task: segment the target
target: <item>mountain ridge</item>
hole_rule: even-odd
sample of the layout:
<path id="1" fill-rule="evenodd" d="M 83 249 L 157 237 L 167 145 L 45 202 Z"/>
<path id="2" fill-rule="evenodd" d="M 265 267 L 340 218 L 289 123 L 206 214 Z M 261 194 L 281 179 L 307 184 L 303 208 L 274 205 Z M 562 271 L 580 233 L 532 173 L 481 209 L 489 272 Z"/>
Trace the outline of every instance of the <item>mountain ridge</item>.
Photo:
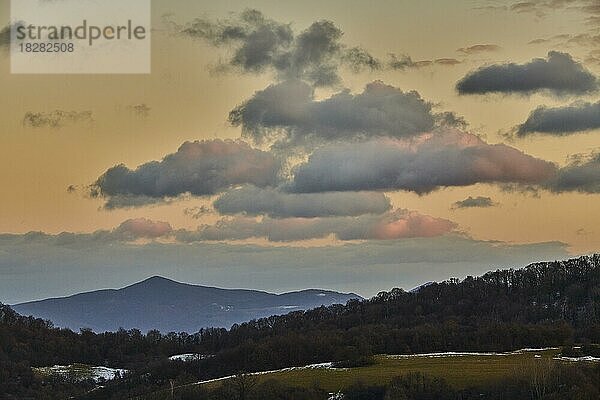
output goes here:
<path id="1" fill-rule="evenodd" d="M 146 330 L 157 329 L 164 332 L 171 331 L 182 331 L 193 332 L 206 327 L 228 327 L 248 320 L 326 305 L 346 302 L 351 299 L 363 299 L 359 295 L 322 289 L 306 289 L 278 294 L 248 289 L 229 289 L 184 283 L 160 276 L 154 275 L 143 280 L 118 289 L 102 289 L 65 296 L 27 302 L 12 305 L 13 309 L 22 314 L 52 320 L 56 326 L 77 330 L 87 328 L 100 332 L 122 328 Z"/>

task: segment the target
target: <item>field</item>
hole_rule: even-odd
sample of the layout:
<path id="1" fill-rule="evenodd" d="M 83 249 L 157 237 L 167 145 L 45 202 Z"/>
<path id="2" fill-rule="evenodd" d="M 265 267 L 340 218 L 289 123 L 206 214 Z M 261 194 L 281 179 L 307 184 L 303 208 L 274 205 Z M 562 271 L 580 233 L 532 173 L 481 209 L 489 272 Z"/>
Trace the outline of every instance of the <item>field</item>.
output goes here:
<path id="1" fill-rule="evenodd" d="M 323 365 L 295 368 L 278 371 L 256 374 L 258 380 L 276 379 L 293 386 L 308 387 L 318 384 L 323 389 L 334 392 L 345 388 L 359 381 L 369 385 L 378 385 L 387 383 L 394 377 L 412 372 L 420 372 L 431 376 L 442 377 L 450 384 L 458 388 L 499 381 L 503 378 L 515 373 L 534 362 L 541 362 L 557 357 L 559 349 L 546 349 L 544 350 L 525 350 L 508 353 L 452 353 L 410 356 L 398 356 L 380 355 L 375 357 L 375 364 L 363 367 L 344 369 L 333 368 Z M 220 384 L 224 380 L 205 382 L 210 388 Z"/>
<path id="2" fill-rule="evenodd" d="M 359 382 L 365 385 L 383 386 L 395 377 L 418 371 L 432 377 L 440 377 L 456 389 L 461 389 L 479 386 L 483 387 L 502 382 L 504 378 L 532 373 L 540 373 L 547 368 L 549 362 L 563 363 L 582 362 L 600 362 L 600 358 L 594 357 L 566 358 L 560 357 L 561 350 L 557 348 L 550 349 L 527 349 L 504 353 L 439 353 L 415 355 L 379 355 L 375 357 L 375 363 L 366 367 L 344 368 L 335 368 L 329 363 L 287 368 L 281 370 L 252 373 L 258 383 L 270 380 L 276 380 L 286 385 L 305 388 L 319 387 L 330 393 L 342 392 L 349 387 Z M 206 381 L 187 384 L 174 387 L 175 392 L 193 393 L 196 388 L 201 386 L 211 389 L 216 388 L 234 377 L 224 377 Z M 169 398 L 170 389 L 164 389 L 136 397 L 141 400 L 160 400 Z"/>

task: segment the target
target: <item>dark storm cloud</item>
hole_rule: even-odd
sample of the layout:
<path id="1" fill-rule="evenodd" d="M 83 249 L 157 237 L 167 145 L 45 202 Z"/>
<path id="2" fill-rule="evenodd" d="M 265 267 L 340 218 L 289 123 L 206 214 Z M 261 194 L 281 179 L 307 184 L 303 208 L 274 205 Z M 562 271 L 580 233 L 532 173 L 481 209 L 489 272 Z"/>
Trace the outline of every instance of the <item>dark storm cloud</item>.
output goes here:
<path id="1" fill-rule="evenodd" d="M 259 142 L 274 135 L 288 144 L 302 143 L 308 139 L 327 140 L 382 136 L 407 137 L 431 130 L 434 126 L 435 117 L 432 111 L 432 104 L 423 100 L 417 92 L 405 92 L 378 81 L 368 84 L 362 93 L 353 94 L 346 90 L 320 101 L 315 100 L 313 90 L 309 84 L 295 80 L 272 85 L 261 91 L 256 92 L 253 97 L 234 109 L 230 114 L 229 119 L 234 126 L 242 126 L 243 134 Z"/>
<path id="2" fill-rule="evenodd" d="M 301 217 L 306 218 L 336 216 L 356 216 L 366 214 L 381 214 L 389 210 L 391 206 L 389 199 L 381 192 L 337 192 L 306 194 L 292 194 L 269 188 L 263 189 L 252 186 L 245 186 L 223 193 L 214 203 L 214 208 L 221 214 L 267 215 L 278 218 L 283 217 Z"/>
<path id="3" fill-rule="evenodd" d="M 483 208 L 492 207 L 496 205 L 490 197 L 485 197 L 481 196 L 475 197 L 470 196 L 463 200 L 453 203 L 452 207 L 453 209 L 472 208 Z"/>
<path id="4" fill-rule="evenodd" d="M 149 201 L 175 197 L 189 193 L 196 196 L 215 194 L 234 185 L 249 183 L 261 187 L 276 184 L 280 164 L 271 154 L 251 147 L 246 143 L 239 141 L 205 140 L 206 141 L 186 142 L 174 153 L 166 156 L 160 161 L 152 161 L 131 169 L 122 164 L 109 168 L 91 187 L 92 196 L 105 198 L 108 202 L 108 208 L 136 205 L 146 205 Z M 135 203 L 139 198 L 140 204 Z"/>
<path id="5" fill-rule="evenodd" d="M 530 63 L 520 64 L 513 63 L 485 66 L 471 72 L 458 82 L 456 86 L 460 94 L 513 93 L 529 94 L 534 92 L 547 90 L 556 94 L 584 94 L 598 90 L 598 79 L 581 64 L 576 62 L 568 53 L 550 52 L 547 59 L 533 59 Z"/>
<path id="6" fill-rule="evenodd" d="M 343 33 L 333 22 L 324 20 L 314 22 L 306 29 L 297 34 L 292 29 L 290 25 L 267 18 L 259 11 L 249 9 L 230 19 L 213 21 L 205 19 L 197 19 L 183 27 L 177 27 L 178 31 L 185 36 L 205 40 L 217 47 L 226 46 L 233 48 L 233 54 L 226 64 L 243 72 L 261 72 L 269 69 L 275 71 L 280 79 L 302 79 L 310 82 L 315 86 L 330 86 L 339 83 L 338 68 L 345 64 L 357 72 L 364 69 L 380 69 L 381 63 L 364 49 L 357 47 L 347 48 L 341 41 Z"/>
<path id="7" fill-rule="evenodd" d="M 171 204 L 179 199 L 175 197 L 154 197 L 142 195 L 138 195 L 116 194 L 118 195 L 106 196 L 102 196 L 105 201 L 102 207 L 106 210 L 110 210 L 132 208 Z M 91 190 L 92 194 L 92 197 L 98 197 L 97 188 L 93 185 Z"/>
<path id="8" fill-rule="evenodd" d="M 600 129 L 600 102 L 595 103 L 577 103 L 567 106 L 551 108 L 542 106 L 532 111 L 525 122 L 517 127 L 516 132 L 517 136 L 523 137 L 535 133 L 540 133 L 558 136 L 566 135 L 596 129 Z"/>
<path id="9" fill-rule="evenodd" d="M 457 53 L 458 52 L 468 55 L 480 53 L 485 52 L 493 52 L 498 51 L 502 48 L 500 46 L 493 44 L 477 44 L 475 45 L 474 45 L 457 49 Z"/>
<path id="10" fill-rule="evenodd" d="M 600 153 L 593 154 L 587 158 L 577 160 L 559 170 L 555 178 L 550 181 L 544 186 L 549 190 L 556 193 L 569 192 L 577 192 L 591 194 L 596 194 L 600 193 Z"/>
<path id="11" fill-rule="evenodd" d="M 530 156 L 514 148 L 501 144 L 490 145 L 473 135 L 454 130 L 440 130 L 409 143 L 391 139 L 379 139 L 361 143 L 353 143 L 322 147 L 318 149 L 309 157 L 308 161 L 295 168 L 293 181 L 289 186 L 288 191 L 301 193 L 331 191 L 383 190 L 404 190 L 424 194 L 442 187 L 455 186 L 466 186 L 478 183 L 504 183 L 539 184 L 554 176 L 557 167 L 553 164 Z"/>
<path id="12" fill-rule="evenodd" d="M 300 218 L 286 218 L 276 219 L 265 217 L 259 220 L 247 217 L 238 217 L 223 219 L 212 225 L 201 225 L 197 231 L 178 231 L 175 238 L 181 242 L 240 240 L 254 238 L 264 238 L 274 242 L 285 242 L 325 238 L 333 234 L 338 240 L 383 240 L 402 239 L 418 237 L 433 237 L 443 235 L 452 231 L 456 228 L 456 224 L 446 219 L 436 218 L 413 211 L 403 210 L 398 210 L 380 215 L 364 215 L 356 217 Z"/>
<path id="13" fill-rule="evenodd" d="M 75 111 L 55 110 L 51 112 L 26 112 L 23 118 L 23 125 L 27 127 L 36 128 L 61 128 L 70 125 L 81 123 L 93 123 L 93 115 L 92 111 Z"/>

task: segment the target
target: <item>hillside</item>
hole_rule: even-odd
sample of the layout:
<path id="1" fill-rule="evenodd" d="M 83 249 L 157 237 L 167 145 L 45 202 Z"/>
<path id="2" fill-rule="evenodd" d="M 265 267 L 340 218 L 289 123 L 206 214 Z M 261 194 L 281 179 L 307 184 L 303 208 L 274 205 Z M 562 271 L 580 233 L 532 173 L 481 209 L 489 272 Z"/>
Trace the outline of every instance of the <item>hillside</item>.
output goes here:
<path id="1" fill-rule="evenodd" d="M 13 309 L 23 315 L 29 315 L 53 321 L 56 326 L 65 327 L 77 331 L 81 328 L 89 328 L 97 332 L 114 331 L 120 328 L 130 329 L 135 328 L 145 332 L 152 329 L 157 329 L 163 332 L 195 332 L 204 327 L 229 327 L 236 323 L 273 315 L 284 314 L 294 310 L 302 310 L 339 303 L 344 304 L 351 299 L 361 299 L 359 295 L 322 290 L 305 290 L 281 294 L 276 294 L 252 290 L 224 289 L 180 283 L 161 277 L 156 276 L 124 288 L 94 291 L 61 298 L 56 298 L 13 305 Z"/>
<path id="2" fill-rule="evenodd" d="M 173 379 L 183 383 L 191 378 L 202 381 L 235 374 L 241 371 L 254 372 L 331 362 L 343 368 L 352 368 L 370 365 L 377 354 L 408 354 L 455 351 L 496 352 L 517 350 L 523 348 L 559 347 L 576 343 L 600 343 L 600 254 L 563 261 L 536 263 L 521 269 L 496 270 L 482 276 L 431 284 L 412 292 L 397 289 L 381 293 L 367 301 L 350 301 L 345 305 L 336 305 L 246 322 L 229 330 L 211 329 L 199 331 L 200 352 L 215 356 L 195 362 L 172 365 L 158 364 L 148 366 L 143 372 L 159 380 Z M 141 380 L 132 376 L 126 389 L 118 384 L 106 388 L 97 396 L 120 393 L 140 394 L 149 392 Z"/>
<path id="3" fill-rule="evenodd" d="M 6 306 L 0 307 L 0 369 L 4 378 L 0 392 L 18 394 L 10 398 L 27 398 L 23 393 L 50 392 L 54 394 L 29 398 L 64 398 L 60 393 L 80 393 L 84 388 L 95 387 L 93 382 L 75 384 L 56 380 L 49 382 L 31 373 L 30 366 L 39 367 L 79 363 L 95 366 L 127 369 L 131 372 L 124 379 L 106 383 L 100 388 L 79 397 L 83 399 L 114 399 L 129 398 L 152 399 L 169 397 L 147 397 L 148 393 L 168 393 L 170 382 L 180 385 L 234 375 L 240 372 L 257 372 L 331 362 L 337 367 L 354 370 L 350 376 L 360 380 L 362 371 L 374 371 L 382 359 L 379 355 L 395 355 L 453 351 L 464 352 L 504 352 L 527 348 L 562 347 L 580 343 L 600 343 L 600 254 L 563 261 L 536 263 L 521 269 L 496 270 L 482 276 L 425 285 L 418 290 L 409 292 L 399 289 L 381 293 L 369 300 L 349 300 L 346 305 L 339 304 L 258 319 L 237 325 L 228 330 L 220 328 L 201 329 L 197 334 L 162 334 L 156 330 L 144 334 L 136 329 L 96 334 L 87 330 L 79 334 L 54 328 L 43 320 L 20 316 Z M 583 365 L 570 372 L 557 372 L 557 379 L 567 373 L 575 386 L 593 379 L 598 369 L 589 369 Z M 184 353 L 211 355 L 188 362 L 169 361 L 169 356 Z M 527 377 L 513 382 L 521 393 L 530 393 Z M 228 397 L 207 397 L 194 393 L 189 399 L 232 398 Z M 435 371 L 435 364 L 428 363 L 428 371 Z M 581 399 L 579 395 L 555 397 Z"/>

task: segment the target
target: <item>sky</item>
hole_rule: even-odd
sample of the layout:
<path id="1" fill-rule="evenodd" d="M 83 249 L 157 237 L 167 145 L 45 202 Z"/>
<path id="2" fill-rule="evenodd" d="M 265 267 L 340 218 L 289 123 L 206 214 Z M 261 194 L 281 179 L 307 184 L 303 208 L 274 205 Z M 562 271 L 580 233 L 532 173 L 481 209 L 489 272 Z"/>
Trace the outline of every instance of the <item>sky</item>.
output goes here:
<path id="1" fill-rule="evenodd" d="M 595 0 L 483 1 L 250 1 L 208 1 L 152 0 L 151 74 L 12 75 L 6 43 L 0 30 L 0 120 L 2 124 L 0 146 L 0 301 L 8 304 L 130 284 L 156 274 L 190 283 L 280 292 L 311 287 L 355 292 L 367 297 L 394 287 L 409 289 L 424 282 L 484 273 L 489 270 L 598 252 L 600 243 L 600 80 L 600 8 Z M 9 25 L 9 1 L 0 1 L 0 20 Z"/>

